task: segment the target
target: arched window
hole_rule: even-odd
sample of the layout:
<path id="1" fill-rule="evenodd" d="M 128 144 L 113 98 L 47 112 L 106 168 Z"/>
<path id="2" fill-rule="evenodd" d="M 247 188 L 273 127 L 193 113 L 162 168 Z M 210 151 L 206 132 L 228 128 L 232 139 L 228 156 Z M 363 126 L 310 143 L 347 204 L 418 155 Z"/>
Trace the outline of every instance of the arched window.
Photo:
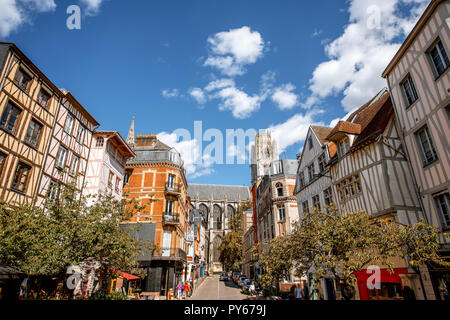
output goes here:
<path id="1" fill-rule="evenodd" d="M 283 191 L 283 185 L 281 183 L 277 183 L 276 185 L 276 189 L 277 195 L 278 197 L 282 197 L 284 192 Z"/>
<path id="2" fill-rule="evenodd" d="M 199 210 L 201 214 L 202 215 L 204 220 L 207 222 L 208 220 L 208 215 L 209 211 L 207 206 L 204 204 L 200 204 L 199 206 Z"/>
<path id="3" fill-rule="evenodd" d="M 219 236 L 217 236 L 214 240 L 212 244 L 213 244 L 213 256 L 212 258 L 213 262 L 220 262 L 219 259 L 220 255 L 219 251 L 219 247 L 222 241 L 222 238 Z"/>
<path id="4" fill-rule="evenodd" d="M 226 215 L 228 222 L 227 228 L 230 229 L 231 225 L 230 224 L 231 219 L 233 218 L 236 212 L 233 206 L 231 205 L 227 205 L 226 211 Z"/>
<path id="5" fill-rule="evenodd" d="M 214 229 L 217 230 L 221 230 L 222 228 L 222 210 L 219 205 L 214 205 L 213 209 L 213 213 Z"/>

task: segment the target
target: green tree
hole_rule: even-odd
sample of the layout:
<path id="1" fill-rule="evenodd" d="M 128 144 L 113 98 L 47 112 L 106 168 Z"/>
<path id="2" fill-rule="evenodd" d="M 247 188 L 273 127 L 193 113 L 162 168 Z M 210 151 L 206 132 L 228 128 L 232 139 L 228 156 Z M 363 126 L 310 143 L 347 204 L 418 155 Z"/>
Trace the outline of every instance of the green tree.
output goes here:
<path id="1" fill-rule="evenodd" d="M 411 226 L 402 225 L 389 219 L 375 219 L 370 214 L 363 212 L 351 212 L 340 215 L 335 208 L 329 208 L 328 212 L 316 210 L 305 214 L 299 224 L 295 225 L 293 232 L 287 236 L 285 240 L 272 241 L 268 249 L 263 254 L 261 261 L 265 271 L 265 284 L 277 283 L 286 272 L 294 271 L 299 276 L 304 275 L 312 266 L 315 270 L 315 278 L 318 279 L 328 274 L 332 274 L 335 278 L 343 281 L 344 285 L 350 293 L 348 297 L 350 299 L 354 291 L 356 278 L 354 273 L 364 268 L 370 264 L 374 265 L 385 266 L 391 271 L 394 266 L 394 258 L 405 257 L 414 268 L 433 261 L 440 264 L 447 264 L 438 256 L 439 238 L 437 229 L 421 222 Z M 286 271 L 286 261 L 292 261 L 288 271 Z"/>
<path id="2" fill-rule="evenodd" d="M 218 249 L 219 253 L 219 260 L 222 264 L 226 270 L 235 270 L 237 271 L 241 269 L 242 260 L 243 256 L 243 232 L 242 221 L 244 212 L 248 210 L 253 206 L 251 202 L 246 202 L 238 207 L 236 214 L 232 217 L 230 217 L 228 227 L 230 230 L 223 238 L 221 243 Z"/>
<path id="3" fill-rule="evenodd" d="M 126 221 L 138 207 L 136 203 L 131 204 L 125 200 L 119 201 L 108 195 L 96 195 L 88 207 L 87 200 L 92 197 L 81 196 L 73 186 L 60 187 L 59 196 L 54 200 L 47 199 L 45 210 L 27 204 L 12 206 L 5 203 L 0 203 L 0 263 L 13 266 L 30 276 L 63 276 L 68 265 L 79 265 L 83 262 L 88 260 L 100 262 L 101 267 L 97 276 L 101 286 L 106 290 L 109 279 L 114 276 L 113 268 L 129 272 L 135 271 L 138 266 L 136 259 L 139 254 L 156 248 L 150 243 L 139 243 L 120 227 L 120 223 Z"/>

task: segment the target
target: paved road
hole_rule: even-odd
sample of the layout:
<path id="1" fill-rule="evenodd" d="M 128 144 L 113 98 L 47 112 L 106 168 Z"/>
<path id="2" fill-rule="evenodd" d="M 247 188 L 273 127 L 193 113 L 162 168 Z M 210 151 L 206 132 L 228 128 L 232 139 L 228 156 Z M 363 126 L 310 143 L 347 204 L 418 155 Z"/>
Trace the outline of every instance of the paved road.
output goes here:
<path id="1" fill-rule="evenodd" d="M 250 298 L 248 296 L 240 293 L 241 290 L 231 281 L 219 281 L 219 277 L 217 274 L 206 279 L 194 293 L 190 300 L 245 300 Z"/>

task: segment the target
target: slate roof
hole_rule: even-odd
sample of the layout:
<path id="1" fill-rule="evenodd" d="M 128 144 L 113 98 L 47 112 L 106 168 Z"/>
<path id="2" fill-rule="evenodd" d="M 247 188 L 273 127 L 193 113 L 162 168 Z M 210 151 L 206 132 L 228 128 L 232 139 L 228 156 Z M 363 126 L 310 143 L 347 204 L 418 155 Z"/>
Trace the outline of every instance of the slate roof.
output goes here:
<path id="1" fill-rule="evenodd" d="M 223 185 L 199 184 L 189 184 L 187 191 L 187 195 L 193 200 L 197 199 L 197 195 L 200 200 L 210 200 L 212 195 L 214 200 L 222 200 L 226 198 L 229 201 L 239 201 L 237 200 L 245 201 L 250 200 L 250 194 L 249 187 L 243 186 L 227 186 Z"/>
<path id="2" fill-rule="evenodd" d="M 296 176 L 299 164 L 299 160 L 287 159 L 281 159 L 281 160 L 283 164 L 283 174 L 288 176 L 292 175 Z"/>

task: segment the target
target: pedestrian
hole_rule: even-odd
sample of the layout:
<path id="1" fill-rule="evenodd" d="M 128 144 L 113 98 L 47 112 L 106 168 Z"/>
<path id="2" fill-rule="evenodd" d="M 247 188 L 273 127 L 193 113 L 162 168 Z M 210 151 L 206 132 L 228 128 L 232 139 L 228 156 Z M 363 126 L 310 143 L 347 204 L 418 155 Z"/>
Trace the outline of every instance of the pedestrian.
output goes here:
<path id="1" fill-rule="evenodd" d="M 305 282 L 304 286 L 303 293 L 304 300 L 309 300 L 309 288 L 307 284 Z"/>
<path id="2" fill-rule="evenodd" d="M 297 284 L 295 291 L 295 295 L 297 300 L 302 300 L 302 289 L 300 284 Z"/>
<path id="3" fill-rule="evenodd" d="M 188 296 L 189 290 L 190 292 L 190 287 L 188 282 L 186 282 L 184 286 L 184 295 L 186 299 Z"/>
<path id="4" fill-rule="evenodd" d="M 177 296 L 178 300 L 181 300 L 182 296 L 182 295 L 183 286 L 180 281 L 179 283 L 176 288 L 177 288 Z"/>
<path id="5" fill-rule="evenodd" d="M 252 282 L 249 289 L 250 295 L 255 296 L 256 294 L 255 290 L 256 292 L 255 284 L 256 283 Z"/>

